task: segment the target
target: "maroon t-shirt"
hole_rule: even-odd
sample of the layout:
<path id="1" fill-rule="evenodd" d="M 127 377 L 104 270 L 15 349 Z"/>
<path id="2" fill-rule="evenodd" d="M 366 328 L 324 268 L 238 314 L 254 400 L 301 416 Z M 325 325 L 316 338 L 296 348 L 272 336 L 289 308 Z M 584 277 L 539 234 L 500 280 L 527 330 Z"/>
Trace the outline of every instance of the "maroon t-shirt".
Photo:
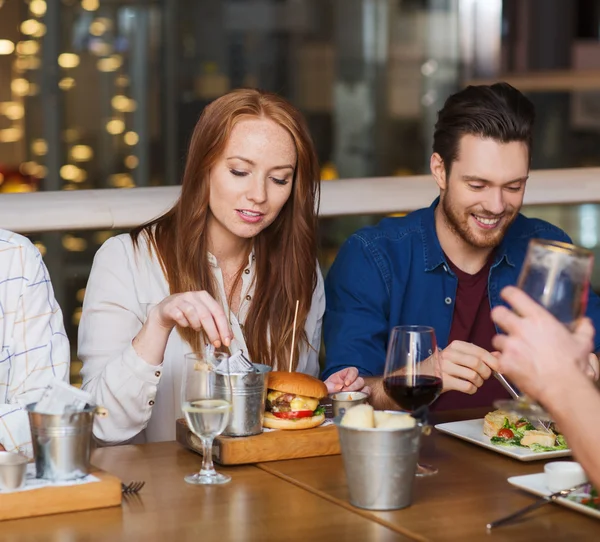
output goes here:
<path id="1" fill-rule="evenodd" d="M 491 318 L 491 312 L 488 294 L 488 278 L 493 258 L 492 254 L 486 264 L 478 273 L 471 275 L 459 269 L 447 258 L 447 262 L 458 279 L 458 284 L 448 345 L 453 341 L 458 340 L 474 344 L 490 352 L 494 351 L 492 344 L 492 339 L 497 332 Z M 508 394 L 497 380 L 492 375 L 478 390 L 474 395 L 453 391 L 445 392 L 432 406 L 432 411 L 493 406 L 494 401 L 501 398 L 509 398 Z"/>

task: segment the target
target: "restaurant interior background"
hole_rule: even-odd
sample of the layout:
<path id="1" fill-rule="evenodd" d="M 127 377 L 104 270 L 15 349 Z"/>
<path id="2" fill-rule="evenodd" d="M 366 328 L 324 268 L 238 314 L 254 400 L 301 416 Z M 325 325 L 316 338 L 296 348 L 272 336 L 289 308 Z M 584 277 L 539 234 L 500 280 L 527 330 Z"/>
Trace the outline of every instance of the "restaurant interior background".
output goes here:
<path id="1" fill-rule="evenodd" d="M 306 114 L 322 164 L 322 180 L 332 182 L 339 178 L 398 176 L 427 173 L 435 117 L 446 96 L 472 81 L 508 80 L 530 96 L 537 108 L 533 169 L 600 166 L 600 0 L 0 0 L 0 193 L 153 186 L 179 183 L 188 138 L 201 110 L 210 101 L 234 87 L 251 86 L 276 91 L 292 101 Z M 86 282 L 95 250 L 116 231 L 63 232 L 32 235 L 48 264 L 76 358 L 76 334 Z M 526 214 L 542 217 L 564 228 L 577 243 L 599 252 L 600 214 L 596 204 L 528 208 Z M 321 219 L 321 262 L 326 271 L 342 241 L 359 226 L 380 220 L 380 215 Z M 600 289 L 600 266 L 596 266 L 594 288 Z M 74 361 L 72 371 L 75 382 L 81 365 Z M 581 75 L 595 74 L 596 85 Z"/>

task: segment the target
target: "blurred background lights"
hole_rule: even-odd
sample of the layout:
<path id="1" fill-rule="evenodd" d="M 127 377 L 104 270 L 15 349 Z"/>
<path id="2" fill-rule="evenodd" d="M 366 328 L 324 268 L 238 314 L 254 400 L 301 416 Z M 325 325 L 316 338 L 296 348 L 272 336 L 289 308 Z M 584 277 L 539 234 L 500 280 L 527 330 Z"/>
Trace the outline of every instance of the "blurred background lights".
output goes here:
<path id="1" fill-rule="evenodd" d="M 46 33 L 46 27 L 43 23 L 39 23 L 37 28 L 36 31 L 31 34 L 34 37 L 39 38 L 43 37 Z"/>
<path id="2" fill-rule="evenodd" d="M 63 165 L 60 169 L 60 176 L 64 179 L 70 181 L 74 181 L 78 178 L 80 170 L 77 166 L 70 164 L 66 164 L 68 165 Z"/>
<path id="3" fill-rule="evenodd" d="M 65 77 L 60 80 L 58 85 L 61 90 L 66 91 L 67 91 L 75 87 L 76 83 L 74 78 L 70 77 Z"/>
<path id="4" fill-rule="evenodd" d="M 136 169 L 139 164 L 139 160 L 137 156 L 133 155 L 130 155 L 125 158 L 124 163 L 127 168 L 132 169 Z"/>
<path id="5" fill-rule="evenodd" d="M 80 59 L 78 55 L 73 53 L 62 53 L 58 58 L 58 64 L 63 68 L 74 68 L 78 66 L 80 62 Z"/>
<path id="6" fill-rule="evenodd" d="M 20 78 L 14 78 L 11 83 L 11 89 L 14 94 L 18 96 L 26 96 L 29 91 L 30 84 L 26 79 Z"/>
<path id="7" fill-rule="evenodd" d="M 109 134 L 116 135 L 122 133 L 125 129 L 125 124 L 122 120 L 118 119 L 113 119 L 106 123 L 106 129 Z"/>
<path id="8" fill-rule="evenodd" d="M 8 128 L 0 130 L 0 142 L 9 143 L 13 143 L 18 141 L 22 138 L 23 134 L 23 130 L 21 128 L 11 127 L 13 128 Z"/>
<path id="9" fill-rule="evenodd" d="M 84 10 L 89 11 L 96 11 L 99 7 L 99 0 L 82 0 L 81 2 L 81 6 Z"/>
<path id="10" fill-rule="evenodd" d="M 68 143 L 75 143 L 80 138 L 80 134 L 78 129 L 76 128 L 69 128 L 63 131 L 63 140 Z"/>
<path id="11" fill-rule="evenodd" d="M 20 24 L 20 28 L 21 32 L 26 35 L 34 35 L 40 30 L 40 26 L 44 26 L 40 22 L 34 19 L 29 19 Z"/>
<path id="12" fill-rule="evenodd" d="M 35 16 L 42 17 L 46 13 L 47 7 L 45 0 L 31 0 L 29 7 L 30 12 Z"/>
<path id="13" fill-rule="evenodd" d="M 117 188 L 130 188 L 135 187 L 135 183 L 131 175 L 123 173 L 119 173 L 121 174 L 116 174 L 109 176 L 109 184 Z"/>
<path id="14" fill-rule="evenodd" d="M 84 145 L 75 145 L 71 150 L 71 156 L 73 160 L 78 161 L 90 161 L 93 157 L 93 150 L 90 146 Z"/>
<path id="15" fill-rule="evenodd" d="M 18 54 L 23 55 L 33 55 L 39 52 L 40 46 L 38 41 L 34 40 L 24 40 L 26 41 L 21 41 L 17 43 L 16 48 Z"/>
<path id="16" fill-rule="evenodd" d="M 32 152 L 32 153 L 39 156 L 43 156 L 47 154 L 48 150 L 48 146 L 46 141 L 43 139 L 37 139 L 32 142 L 31 148 Z"/>
<path id="17" fill-rule="evenodd" d="M 14 43 L 10 40 L 6 39 L 0 39 L 0 55 L 8 55 L 12 54 L 15 48 L 15 47 Z"/>
<path id="18" fill-rule="evenodd" d="M 116 95 L 111 99 L 111 104 L 114 109 L 120 112 L 133 112 L 136 108 L 136 104 L 134 100 L 130 99 L 125 96 L 121 95 Z"/>
<path id="19" fill-rule="evenodd" d="M 124 87 L 128 86 L 130 81 L 128 76 L 121 74 L 115 79 L 115 83 L 117 86 Z"/>
<path id="20" fill-rule="evenodd" d="M 133 146 L 137 144 L 139 140 L 139 137 L 137 133 L 133 131 L 128 131 L 124 136 L 124 142 L 128 145 Z"/>
<path id="21" fill-rule="evenodd" d="M 24 107 L 22 104 L 14 102 L 9 102 L 3 109 L 3 114 L 9 119 L 14 121 L 24 118 Z"/>
<path id="22" fill-rule="evenodd" d="M 106 58 L 99 59 L 97 63 L 97 69 L 102 72 L 112 72 L 118 70 L 122 65 L 122 59 L 120 55 L 113 55 Z"/>

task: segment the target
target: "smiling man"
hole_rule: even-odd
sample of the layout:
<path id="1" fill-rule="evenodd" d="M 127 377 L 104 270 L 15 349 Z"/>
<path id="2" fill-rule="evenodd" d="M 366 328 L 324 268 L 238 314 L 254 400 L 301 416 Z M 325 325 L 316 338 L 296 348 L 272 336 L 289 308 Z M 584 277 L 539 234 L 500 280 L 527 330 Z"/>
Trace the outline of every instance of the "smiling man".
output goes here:
<path id="1" fill-rule="evenodd" d="M 527 218 L 520 214 L 530 164 L 534 107 L 526 97 L 505 82 L 489 86 L 471 86 L 449 97 L 438 115 L 430 164 L 432 174 L 440 190 L 440 195 L 429 208 L 419 210 L 401 218 L 386 218 L 376 226 L 359 230 L 343 245 L 326 279 L 327 304 L 324 322 L 324 335 L 327 357 L 324 378 L 347 367 L 355 367 L 372 391 L 372 402 L 379 407 L 392 407 L 382 388 L 387 342 L 392 327 L 400 325 L 425 325 L 434 327 L 440 349 L 444 392 L 433 408 L 441 409 L 491 406 L 495 399 L 506 397 L 506 392 L 491 374 L 498 367 L 491 341 L 497 331 L 490 317 L 491 308 L 501 303 L 499 294 L 504 286 L 516 283 L 530 238 L 542 238 L 571 242 L 563 231 L 544 221 Z M 587 312 L 596 326 L 600 323 L 600 298 L 591 294 Z M 338 390 L 352 385 L 351 378 L 339 381 Z M 599 334 L 595 351 L 600 350 Z"/>

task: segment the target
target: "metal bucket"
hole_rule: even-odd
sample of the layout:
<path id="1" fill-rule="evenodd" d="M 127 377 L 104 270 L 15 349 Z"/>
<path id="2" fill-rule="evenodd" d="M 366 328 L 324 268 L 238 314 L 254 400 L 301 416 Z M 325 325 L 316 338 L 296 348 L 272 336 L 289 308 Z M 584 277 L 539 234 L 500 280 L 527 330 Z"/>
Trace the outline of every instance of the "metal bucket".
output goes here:
<path id="1" fill-rule="evenodd" d="M 90 472 L 90 456 L 92 441 L 92 429 L 96 407 L 89 407 L 81 411 L 64 414 L 44 414 L 35 412 L 35 403 L 27 406 L 29 418 L 36 469 L 36 477 L 49 480 L 58 481 L 72 480 L 84 477 Z"/>
<path id="2" fill-rule="evenodd" d="M 350 503 L 357 507 L 372 510 L 391 510 L 404 508 L 412 505 L 413 489 L 422 429 L 421 425 L 406 429 L 358 429 L 340 426 L 341 417 L 337 417 L 334 421 L 338 429 L 343 460 L 350 496 Z"/>
<path id="3" fill-rule="evenodd" d="M 361 392 L 337 392 L 328 395 L 331 400 L 333 408 L 333 413 L 334 417 L 343 416 L 348 409 L 358 405 L 366 403 L 368 399 L 368 394 Z"/>
<path id="4" fill-rule="evenodd" d="M 234 373 L 230 374 L 232 402 L 232 409 L 229 422 L 223 434 L 236 437 L 261 434 L 267 390 L 266 383 L 268 373 L 272 370 L 269 366 L 261 364 L 253 364 L 257 372 L 243 373 Z"/>

